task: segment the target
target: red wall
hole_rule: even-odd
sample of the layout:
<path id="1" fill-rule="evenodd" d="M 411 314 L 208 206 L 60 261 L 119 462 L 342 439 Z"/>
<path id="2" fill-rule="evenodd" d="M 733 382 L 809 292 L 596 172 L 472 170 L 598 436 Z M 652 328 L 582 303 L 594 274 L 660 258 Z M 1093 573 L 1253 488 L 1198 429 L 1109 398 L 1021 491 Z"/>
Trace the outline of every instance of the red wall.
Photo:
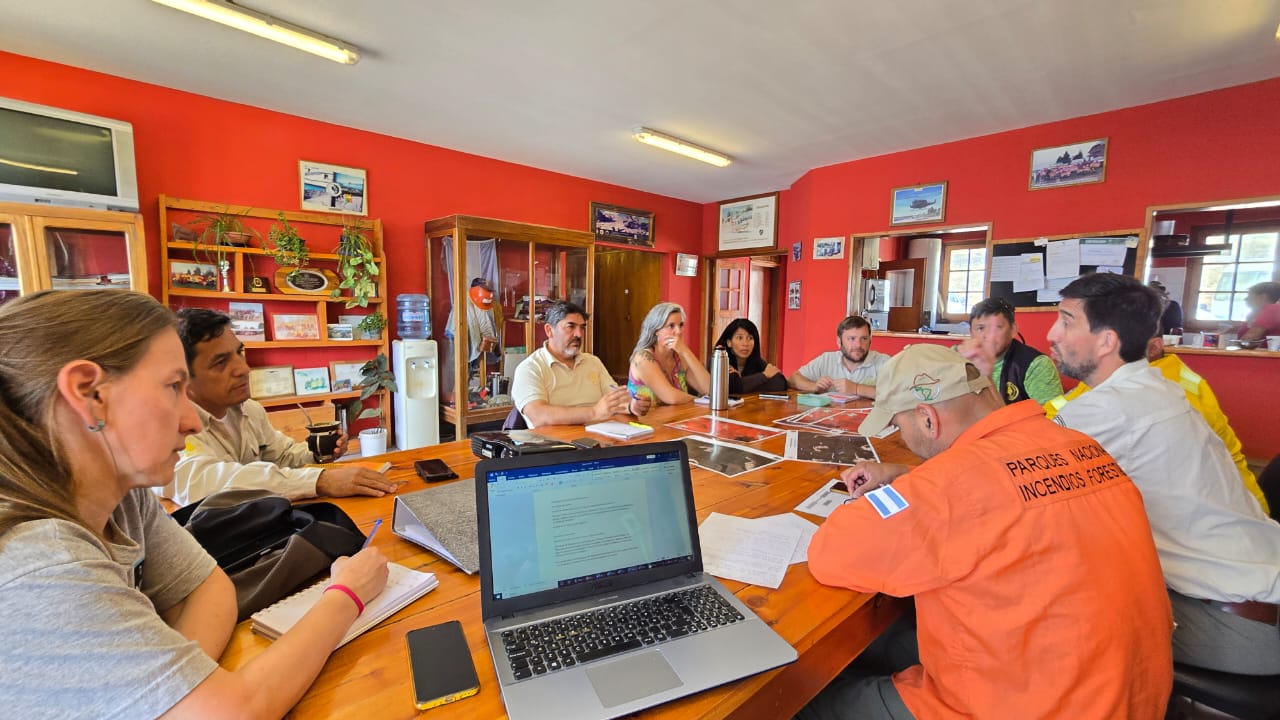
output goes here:
<path id="1" fill-rule="evenodd" d="M 1056 235 L 1143 227 L 1147 206 L 1280 194 L 1280 121 L 1270 109 L 1280 107 L 1280 78 L 1192 96 L 813 169 L 782 193 L 780 247 L 801 241 L 807 254 L 813 238 L 887 231 L 891 188 L 944 180 L 949 181 L 945 225 L 992 222 L 994 239 Z M 1280 452 L 1280 440 L 1267 409 L 1280 405 L 1280 360 L 1193 356 L 1186 362 L 1210 381 L 1250 457 L 1269 458 Z M 847 265 L 837 262 L 815 262 L 806 255 L 798 264 L 787 259 L 786 279 L 802 281 L 802 310 L 783 312 L 786 338 L 779 365 L 789 373 L 819 352 L 834 348 L 833 328 L 846 313 Z M 1033 191 L 1027 190 L 1031 150 L 1103 137 L 1109 138 L 1106 178 L 1103 183 Z M 1018 313 L 1018 324 L 1029 343 L 1042 349 L 1054 313 Z M 898 349 L 904 341 L 882 337 L 875 346 L 883 350 Z M 714 211 L 703 229 L 714 239 Z"/>
<path id="2" fill-rule="evenodd" d="M 656 249 L 663 253 L 662 296 L 692 309 L 688 321 L 695 334 L 700 326 L 700 279 L 674 276 L 674 252 L 700 252 L 702 238 L 699 204 L 224 101 L 26 57 L 0 52 L 0 95 L 127 121 L 134 127 L 140 198 L 147 231 L 150 288 L 160 296 L 157 194 L 257 207 L 299 209 L 298 160 L 307 159 L 367 169 L 370 217 L 382 218 L 387 253 L 397 260 L 387 265 L 390 295 L 426 290 L 422 226 L 425 220 L 457 213 L 584 230 L 589 229 L 589 202 L 595 201 L 655 211 Z"/>

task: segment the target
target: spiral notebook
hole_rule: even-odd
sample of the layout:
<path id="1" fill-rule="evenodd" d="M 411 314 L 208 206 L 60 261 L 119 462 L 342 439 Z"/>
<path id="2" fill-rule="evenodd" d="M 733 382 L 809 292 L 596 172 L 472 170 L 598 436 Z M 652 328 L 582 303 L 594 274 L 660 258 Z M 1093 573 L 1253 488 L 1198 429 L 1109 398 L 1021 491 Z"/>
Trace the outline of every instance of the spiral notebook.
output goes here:
<path id="1" fill-rule="evenodd" d="M 412 570 L 398 564 L 389 562 L 387 583 L 383 591 L 367 605 L 338 645 L 340 647 L 387 618 L 436 587 L 439 583 L 433 573 Z M 319 600 L 329 582 L 327 578 L 252 615 L 252 631 L 273 641 L 294 626 Z"/>

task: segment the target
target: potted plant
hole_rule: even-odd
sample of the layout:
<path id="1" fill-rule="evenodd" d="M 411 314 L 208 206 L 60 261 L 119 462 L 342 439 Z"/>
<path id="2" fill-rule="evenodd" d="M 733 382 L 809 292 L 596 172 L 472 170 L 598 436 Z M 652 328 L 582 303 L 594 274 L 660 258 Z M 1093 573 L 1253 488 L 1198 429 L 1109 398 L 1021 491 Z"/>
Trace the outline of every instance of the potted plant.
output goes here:
<path id="1" fill-rule="evenodd" d="M 362 380 L 357 386 L 360 391 L 360 396 L 345 407 L 346 417 L 351 421 L 376 417 L 378 421 L 378 427 L 362 430 L 359 434 L 362 456 L 378 455 L 386 452 L 387 442 L 387 434 L 385 422 L 385 414 L 380 407 L 365 407 L 365 402 L 375 394 L 384 390 L 388 392 L 398 392 L 394 374 L 390 369 L 387 357 L 384 353 L 379 353 L 360 368 Z"/>
<path id="2" fill-rule="evenodd" d="M 376 279 L 380 272 L 373 246 L 367 234 L 367 227 L 358 221 L 354 224 L 344 225 L 336 252 L 338 256 L 338 264 L 339 286 L 334 289 L 331 296 L 335 298 L 340 297 L 343 289 L 349 290 L 351 294 L 346 303 L 346 307 L 367 307 L 370 299 L 376 297 L 378 287 Z"/>
<path id="3" fill-rule="evenodd" d="M 198 259 L 202 253 L 206 262 L 214 262 L 218 267 L 221 277 L 221 288 L 223 292 L 231 292 L 229 277 L 230 264 L 226 257 L 226 247 L 243 247 L 249 244 L 251 238 L 259 237 L 257 231 L 243 225 L 241 216 L 224 212 L 220 213 L 204 213 L 192 219 L 188 226 L 204 227 L 194 241 L 193 255 Z"/>
<path id="4" fill-rule="evenodd" d="M 278 215 L 281 225 L 273 224 L 268 232 L 267 240 L 264 248 L 269 256 L 281 267 L 298 269 L 309 264 L 309 251 L 304 240 L 285 217 L 282 211 Z"/>
<path id="5" fill-rule="evenodd" d="M 386 317 L 380 313 L 375 311 L 363 317 L 360 322 L 356 325 L 356 331 L 361 335 L 360 339 L 376 340 L 380 338 L 382 332 L 387 325 Z"/>

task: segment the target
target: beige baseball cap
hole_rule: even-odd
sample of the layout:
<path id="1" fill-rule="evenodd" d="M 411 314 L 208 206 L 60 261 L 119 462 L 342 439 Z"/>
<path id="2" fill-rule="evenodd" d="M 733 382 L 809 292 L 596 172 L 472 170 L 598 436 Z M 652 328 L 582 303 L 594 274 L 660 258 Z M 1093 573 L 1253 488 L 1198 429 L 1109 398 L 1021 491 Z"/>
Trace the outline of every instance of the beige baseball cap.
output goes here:
<path id="1" fill-rule="evenodd" d="M 970 381 L 967 366 L 971 365 L 955 350 L 933 344 L 918 344 L 908 346 L 888 361 L 877 374 L 875 405 L 858 429 L 864 436 L 877 434 L 890 424 L 894 415 L 914 408 L 921 403 L 933 404 L 970 394 L 976 394 L 991 386 L 990 380 L 980 375 Z"/>

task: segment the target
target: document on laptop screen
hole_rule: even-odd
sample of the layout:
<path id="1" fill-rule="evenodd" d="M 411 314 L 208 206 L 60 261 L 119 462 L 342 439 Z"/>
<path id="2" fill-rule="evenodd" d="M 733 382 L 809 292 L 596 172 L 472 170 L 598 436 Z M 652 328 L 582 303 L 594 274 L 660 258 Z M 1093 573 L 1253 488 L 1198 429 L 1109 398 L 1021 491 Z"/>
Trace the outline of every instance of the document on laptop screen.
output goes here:
<path id="1" fill-rule="evenodd" d="M 682 467 L 677 453 L 650 454 L 504 471 L 490 475 L 488 484 L 494 597 L 505 599 L 692 559 L 692 541 L 688 526 Z"/>

